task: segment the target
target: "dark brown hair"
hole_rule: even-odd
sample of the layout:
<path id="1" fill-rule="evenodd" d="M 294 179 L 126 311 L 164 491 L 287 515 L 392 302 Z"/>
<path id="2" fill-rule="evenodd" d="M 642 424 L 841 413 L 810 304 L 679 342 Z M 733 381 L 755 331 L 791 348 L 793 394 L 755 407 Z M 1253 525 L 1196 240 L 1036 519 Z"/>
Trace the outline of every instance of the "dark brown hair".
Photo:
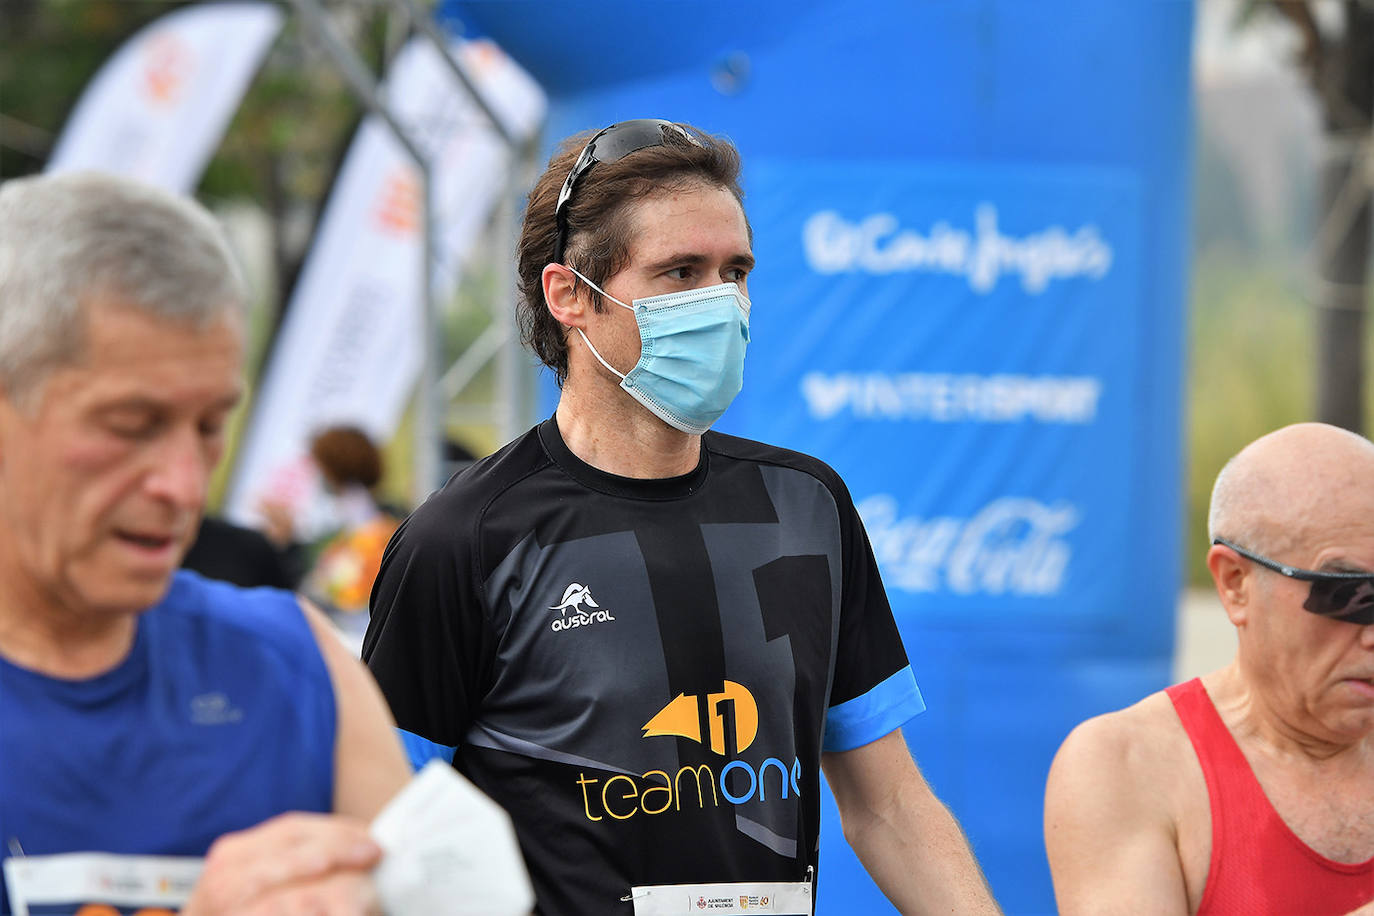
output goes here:
<path id="1" fill-rule="evenodd" d="M 326 429 L 314 436 L 310 445 L 310 453 L 327 479 L 332 483 L 339 486 L 358 484 L 370 490 L 380 482 L 382 475 L 382 461 L 380 452 L 365 432 L 358 428 L 350 426 L 334 426 Z"/>
<path id="2" fill-rule="evenodd" d="M 743 193 L 739 184 L 740 156 L 731 142 L 682 123 L 700 145 L 665 131 L 665 145 L 642 149 L 611 163 L 598 162 L 581 176 L 565 209 L 568 231 L 564 261 L 601 287 L 628 264 L 630 240 L 629 205 L 657 194 L 681 190 L 699 183 L 728 190 L 742 205 Z M 542 285 L 542 269 L 553 260 L 557 233 L 555 207 L 563 183 L 594 131 L 567 138 L 554 153 L 529 196 L 517 252 L 518 288 L 516 315 L 522 342 L 531 348 L 544 364 L 553 370 L 560 387 L 567 376 L 567 328 L 555 319 L 545 304 Z M 594 309 L 599 312 L 604 308 L 600 295 L 588 289 Z"/>

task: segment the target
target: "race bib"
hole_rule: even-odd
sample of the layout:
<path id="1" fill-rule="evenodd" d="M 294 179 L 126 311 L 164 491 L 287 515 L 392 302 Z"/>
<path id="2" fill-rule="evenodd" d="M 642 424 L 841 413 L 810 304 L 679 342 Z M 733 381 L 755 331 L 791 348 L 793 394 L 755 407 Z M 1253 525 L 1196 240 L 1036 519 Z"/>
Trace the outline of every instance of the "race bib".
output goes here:
<path id="1" fill-rule="evenodd" d="M 203 859 L 195 857 L 140 856 L 101 853 L 69 853 L 53 855 L 9 857 L 3 861 L 4 878 L 14 916 L 173 916 L 188 900 L 203 868 Z"/>
<path id="2" fill-rule="evenodd" d="M 686 916 L 690 914 L 708 914 L 712 916 L 748 916 L 752 914 L 771 914 L 775 916 L 813 916 L 812 885 L 807 882 L 742 882 L 732 883 L 667 885 L 635 887 L 630 894 L 635 916 Z"/>

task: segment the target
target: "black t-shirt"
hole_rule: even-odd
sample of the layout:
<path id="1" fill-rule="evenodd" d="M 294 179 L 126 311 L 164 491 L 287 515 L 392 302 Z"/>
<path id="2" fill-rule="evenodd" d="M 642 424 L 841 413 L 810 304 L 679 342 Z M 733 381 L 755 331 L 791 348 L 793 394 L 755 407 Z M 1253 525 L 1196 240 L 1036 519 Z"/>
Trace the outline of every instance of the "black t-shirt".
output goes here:
<path id="1" fill-rule="evenodd" d="M 507 809 L 515 823 L 543 914 L 628 913 L 630 887 L 662 884 L 804 880 L 817 859 L 820 752 L 850 749 L 882 737 L 923 707 L 863 529 L 844 485 L 829 466 L 798 453 L 708 431 L 697 469 L 679 478 L 644 480 L 608 475 L 575 458 L 551 419 L 452 479 L 405 522 L 389 545 L 376 583 L 363 653 L 402 729 L 438 745 L 457 746 L 453 765 Z"/>

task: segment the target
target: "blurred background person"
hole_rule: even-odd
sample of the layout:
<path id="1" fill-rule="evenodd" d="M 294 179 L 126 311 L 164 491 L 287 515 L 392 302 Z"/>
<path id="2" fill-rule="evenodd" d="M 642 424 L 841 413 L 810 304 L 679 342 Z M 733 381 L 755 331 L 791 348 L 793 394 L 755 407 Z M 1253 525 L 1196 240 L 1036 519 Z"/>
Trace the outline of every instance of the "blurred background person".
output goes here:
<path id="1" fill-rule="evenodd" d="M 182 567 L 198 572 L 202 575 L 244 587 L 263 586 L 284 589 L 294 589 L 298 577 L 290 574 L 284 554 L 263 532 L 206 515 L 202 518 L 194 541 L 182 561 Z"/>
<path id="2" fill-rule="evenodd" d="M 377 491 L 384 474 L 383 454 L 366 432 L 354 426 L 338 425 L 322 429 L 310 440 L 310 456 L 319 471 L 326 496 L 325 533 L 306 544 L 295 544 L 291 549 L 301 552 L 305 571 L 300 586 L 303 593 L 320 603 L 339 628 L 360 646 L 362 632 L 366 629 L 368 600 L 386 545 L 404 513 L 379 499 Z M 277 511 L 273 516 L 279 538 L 284 533 L 279 526 L 290 518 Z"/>

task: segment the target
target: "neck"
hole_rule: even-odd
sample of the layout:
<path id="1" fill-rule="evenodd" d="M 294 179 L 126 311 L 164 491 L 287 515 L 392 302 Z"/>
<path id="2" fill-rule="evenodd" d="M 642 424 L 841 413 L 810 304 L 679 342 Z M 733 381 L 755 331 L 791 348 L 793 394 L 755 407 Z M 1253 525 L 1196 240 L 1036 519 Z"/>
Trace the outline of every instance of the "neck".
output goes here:
<path id="1" fill-rule="evenodd" d="M 0 656 L 16 665 L 47 676 L 68 679 L 85 679 L 99 675 L 117 666 L 131 651 L 137 628 L 137 614 L 82 613 L 71 609 L 56 596 L 45 594 L 37 588 L 15 584 L 20 581 L 11 575 L 0 575 Z"/>
<path id="2" fill-rule="evenodd" d="M 1240 661 L 1234 659 L 1230 665 L 1203 678 L 1205 686 L 1223 720 L 1239 743 L 1256 747 L 1272 758 L 1303 761 L 1318 765 L 1331 761 L 1363 760 L 1371 748 L 1370 736 L 1366 735 L 1355 737 L 1315 730 L 1301 725 L 1301 710 L 1279 693 L 1256 685 L 1257 678 L 1247 675 Z"/>
<path id="3" fill-rule="evenodd" d="M 604 472 L 624 477 L 644 479 L 670 478 L 687 474 L 696 468 L 700 459 L 700 436 L 690 435 L 671 427 L 649 412 L 617 386 L 610 391 L 590 392 L 565 386 L 556 413 L 559 432 L 570 450 L 582 461 Z"/>

